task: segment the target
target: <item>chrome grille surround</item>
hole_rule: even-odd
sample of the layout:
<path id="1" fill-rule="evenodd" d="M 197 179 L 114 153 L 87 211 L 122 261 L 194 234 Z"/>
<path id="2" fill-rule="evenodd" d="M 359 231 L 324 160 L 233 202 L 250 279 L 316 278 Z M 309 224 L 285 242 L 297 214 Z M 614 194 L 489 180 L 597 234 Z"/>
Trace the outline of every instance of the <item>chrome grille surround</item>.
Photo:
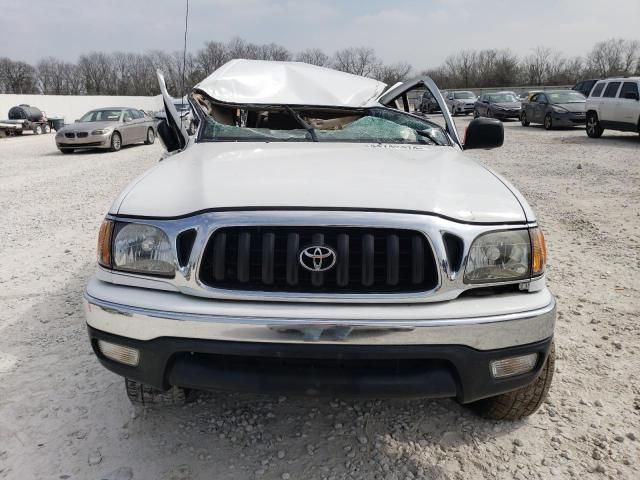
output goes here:
<path id="1" fill-rule="evenodd" d="M 97 278 L 116 284 L 180 292 L 189 295 L 210 298 L 234 300 L 346 303 L 418 303 L 444 301 L 456 298 L 464 291 L 474 288 L 510 284 L 520 284 L 522 290 L 539 279 L 479 284 L 465 284 L 463 280 L 467 257 L 472 242 L 479 234 L 498 230 L 531 228 L 536 226 L 535 222 L 496 224 L 463 223 L 432 214 L 373 211 L 257 209 L 248 208 L 241 210 L 212 211 L 174 219 L 152 219 L 108 215 L 109 219 L 117 221 L 153 225 L 166 232 L 174 248 L 175 278 L 163 279 L 136 274 L 114 271 L 98 267 Z M 414 230 L 425 235 L 434 253 L 437 266 L 438 280 L 436 287 L 428 291 L 396 293 L 313 293 L 233 290 L 214 288 L 201 283 L 199 272 L 205 247 L 214 232 L 221 227 L 274 226 L 388 228 Z M 457 271 L 452 268 L 446 253 L 443 237 L 445 233 L 459 237 L 463 242 L 462 260 Z M 176 240 L 179 234 L 193 228 L 197 233 L 188 261 L 180 267 L 176 251 Z"/>

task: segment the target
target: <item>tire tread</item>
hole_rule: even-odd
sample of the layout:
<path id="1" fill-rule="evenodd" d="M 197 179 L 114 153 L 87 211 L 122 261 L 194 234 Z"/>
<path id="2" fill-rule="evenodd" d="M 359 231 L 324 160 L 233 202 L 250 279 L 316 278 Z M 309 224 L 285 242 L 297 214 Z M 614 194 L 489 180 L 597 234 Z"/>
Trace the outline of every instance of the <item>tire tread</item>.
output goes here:
<path id="1" fill-rule="evenodd" d="M 128 397 L 132 404 L 143 406 L 178 406 L 186 404 L 188 400 L 188 391 L 183 388 L 173 386 L 166 391 L 162 391 L 150 386 L 125 377 L 125 386 Z"/>

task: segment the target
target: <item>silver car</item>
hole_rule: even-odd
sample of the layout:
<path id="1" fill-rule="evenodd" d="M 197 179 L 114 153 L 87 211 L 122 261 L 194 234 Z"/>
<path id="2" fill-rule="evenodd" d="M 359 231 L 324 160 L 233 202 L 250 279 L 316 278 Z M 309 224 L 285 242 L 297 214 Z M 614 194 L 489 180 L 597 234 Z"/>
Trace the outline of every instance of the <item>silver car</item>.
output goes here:
<path id="1" fill-rule="evenodd" d="M 455 91 L 453 92 L 447 92 L 445 96 L 445 101 L 452 115 L 461 114 L 467 115 L 472 112 L 473 112 L 475 103 L 477 99 L 476 95 L 470 91 Z"/>
<path id="2" fill-rule="evenodd" d="M 156 133 L 153 119 L 140 110 L 131 108 L 116 107 L 112 108 L 103 108 L 90 111 L 74 123 L 66 126 L 58 131 L 55 138 L 58 149 L 63 153 L 71 153 L 77 149 L 96 148 L 117 151 L 124 145 L 133 144 L 143 142 L 148 145 L 154 143 Z"/>

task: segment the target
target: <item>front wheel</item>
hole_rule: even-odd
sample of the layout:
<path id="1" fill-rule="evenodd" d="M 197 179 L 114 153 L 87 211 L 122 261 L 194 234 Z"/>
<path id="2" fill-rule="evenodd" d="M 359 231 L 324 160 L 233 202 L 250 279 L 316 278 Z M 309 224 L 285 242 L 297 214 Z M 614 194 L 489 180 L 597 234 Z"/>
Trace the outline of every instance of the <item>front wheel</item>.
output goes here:
<path id="1" fill-rule="evenodd" d="M 64 154 L 69 154 L 74 152 L 74 149 L 68 148 L 61 148 L 60 151 Z"/>
<path id="2" fill-rule="evenodd" d="M 132 404 L 140 406 L 179 406 L 184 405 L 188 402 L 190 391 L 180 387 L 172 387 L 166 391 L 162 391 L 145 384 L 133 380 L 125 377 L 125 386 L 127 395 Z"/>
<path id="3" fill-rule="evenodd" d="M 521 122 L 522 126 L 526 127 L 530 125 L 530 121 L 527 119 L 526 112 L 523 112 L 521 115 Z"/>
<path id="4" fill-rule="evenodd" d="M 596 112 L 590 112 L 587 114 L 586 127 L 587 135 L 592 138 L 598 138 L 602 136 L 604 130 L 601 126 L 598 119 Z"/>
<path id="5" fill-rule="evenodd" d="M 120 150 L 122 145 L 121 142 L 121 137 L 119 133 L 118 132 L 114 132 L 111 137 L 110 151 L 115 152 Z"/>
<path id="6" fill-rule="evenodd" d="M 553 128 L 551 115 L 549 114 L 547 114 L 544 119 L 544 127 L 546 130 L 550 130 Z"/>
<path id="7" fill-rule="evenodd" d="M 478 110 L 474 109 L 473 116 L 475 118 L 479 118 L 480 115 Z"/>
<path id="8" fill-rule="evenodd" d="M 517 420 L 532 415 L 542 404 L 545 400 L 552 382 L 555 364 L 555 346 L 552 342 L 549 353 L 539 376 L 533 383 L 519 389 L 499 395 L 480 400 L 470 405 L 478 414 L 486 418 L 497 420 Z"/>
<path id="9" fill-rule="evenodd" d="M 151 128 L 149 128 L 147 132 L 147 135 L 144 144 L 147 145 L 153 144 L 155 140 L 155 134 L 153 129 Z"/>
<path id="10" fill-rule="evenodd" d="M 456 110 L 454 106 L 452 106 L 451 109 L 451 113 L 452 117 L 455 116 L 456 116 Z"/>

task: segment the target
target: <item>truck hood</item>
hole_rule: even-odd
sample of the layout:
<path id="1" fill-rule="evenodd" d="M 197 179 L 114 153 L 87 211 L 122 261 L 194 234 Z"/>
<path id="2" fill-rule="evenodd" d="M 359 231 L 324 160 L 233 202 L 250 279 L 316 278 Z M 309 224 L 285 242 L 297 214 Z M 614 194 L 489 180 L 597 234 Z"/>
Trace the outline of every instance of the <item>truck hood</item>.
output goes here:
<path id="1" fill-rule="evenodd" d="M 467 222 L 489 223 L 526 222 L 523 208 L 513 192 L 494 174 L 452 147 L 430 146 L 362 144 L 282 143 L 219 143 L 197 143 L 182 152 L 166 159 L 133 182 L 112 205 L 110 212 L 118 215 L 166 218 L 184 216 L 209 209 L 276 208 L 289 207 L 398 210 L 435 214 Z"/>
<path id="2" fill-rule="evenodd" d="M 244 104 L 283 105 L 305 105 L 359 107 L 367 105 L 381 95 L 386 88 L 386 84 L 373 79 L 299 62 L 273 61 L 234 59 L 223 65 L 193 88 L 205 93 L 214 100 L 230 103 Z"/>

